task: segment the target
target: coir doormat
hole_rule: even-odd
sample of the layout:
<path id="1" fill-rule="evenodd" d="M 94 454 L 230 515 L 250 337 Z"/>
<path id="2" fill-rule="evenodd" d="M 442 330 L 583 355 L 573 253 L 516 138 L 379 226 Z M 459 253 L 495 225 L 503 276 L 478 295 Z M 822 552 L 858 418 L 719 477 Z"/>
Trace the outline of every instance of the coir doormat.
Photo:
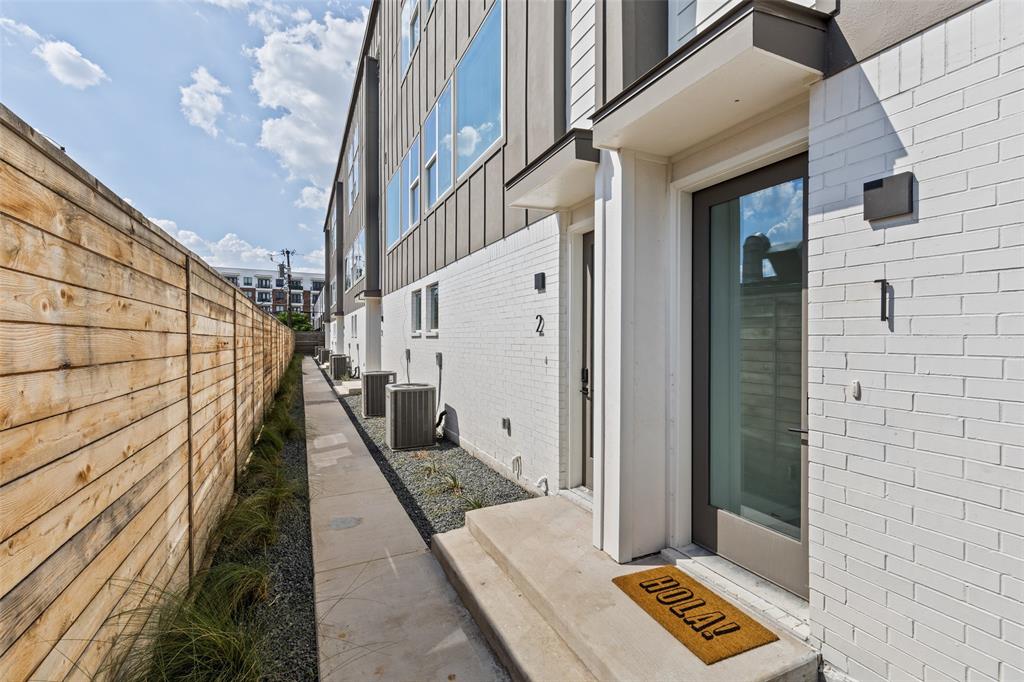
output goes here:
<path id="1" fill-rule="evenodd" d="M 699 581 L 673 566 L 663 566 L 614 578 L 613 582 L 662 626 L 706 664 L 711 664 L 777 640 L 777 636 L 738 608 L 712 591 Z"/>

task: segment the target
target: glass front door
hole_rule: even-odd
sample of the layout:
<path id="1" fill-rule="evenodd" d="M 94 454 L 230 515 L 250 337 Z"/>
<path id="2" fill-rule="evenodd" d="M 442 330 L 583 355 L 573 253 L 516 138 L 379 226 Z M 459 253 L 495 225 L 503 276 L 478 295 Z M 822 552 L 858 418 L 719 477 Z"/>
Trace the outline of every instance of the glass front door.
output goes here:
<path id="1" fill-rule="evenodd" d="M 806 157 L 801 155 L 694 195 L 695 290 L 697 317 L 694 328 L 700 375 L 693 402 L 700 404 L 694 454 L 703 464 L 695 467 L 694 500 L 703 508 L 695 517 L 694 539 L 792 591 L 806 595 L 807 569 L 805 510 L 805 365 L 804 361 L 806 266 L 805 229 L 805 191 Z"/>

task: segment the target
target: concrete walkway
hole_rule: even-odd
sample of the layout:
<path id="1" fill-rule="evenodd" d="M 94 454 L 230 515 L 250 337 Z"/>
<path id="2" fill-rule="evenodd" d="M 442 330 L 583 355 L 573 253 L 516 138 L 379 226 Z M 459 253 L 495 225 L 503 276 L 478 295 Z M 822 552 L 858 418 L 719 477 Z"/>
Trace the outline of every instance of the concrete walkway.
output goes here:
<path id="1" fill-rule="evenodd" d="M 471 682 L 508 679 L 480 632 L 419 535 L 338 400 L 336 394 L 311 358 L 304 358 L 302 368 L 306 429 L 320 672 L 322 680 L 466 681 Z"/>

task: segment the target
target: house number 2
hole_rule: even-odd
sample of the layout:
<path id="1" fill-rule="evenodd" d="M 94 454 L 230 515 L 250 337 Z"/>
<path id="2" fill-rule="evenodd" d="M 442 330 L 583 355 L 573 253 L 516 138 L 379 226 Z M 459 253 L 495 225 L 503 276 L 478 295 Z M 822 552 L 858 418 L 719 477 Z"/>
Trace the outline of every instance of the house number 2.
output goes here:
<path id="1" fill-rule="evenodd" d="M 544 327 L 545 323 L 542 315 L 536 315 L 537 324 L 536 331 L 539 335 L 543 335 L 544 331 Z"/>

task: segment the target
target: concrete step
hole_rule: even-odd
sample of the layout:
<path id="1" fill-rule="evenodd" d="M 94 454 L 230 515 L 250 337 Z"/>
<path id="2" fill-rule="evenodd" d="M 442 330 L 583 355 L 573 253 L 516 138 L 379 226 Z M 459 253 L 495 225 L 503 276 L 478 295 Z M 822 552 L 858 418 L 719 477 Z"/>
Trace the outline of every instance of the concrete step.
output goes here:
<path id="1" fill-rule="evenodd" d="M 354 380 L 345 380 L 331 381 L 334 390 L 339 396 L 343 396 L 361 395 L 361 380 L 356 379 Z"/>
<path id="2" fill-rule="evenodd" d="M 587 682 L 595 679 L 588 670 L 482 548 L 465 527 L 432 537 L 432 551 L 468 610 L 514 680 L 563 680 L 569 682 Z"/>
<path id="3" fill-rule="evenodd" d="M 818 653 L 783 629 L 753 613 L 749 614 L 778 635 L 779 640 L 707 666 L 612 583 L 613 577 L 641 570 L 644 566 L 666 564 L 665 559 L 657 555 L 623 566 L 592 546 L 592 515 L 565 499 L 550 496 L 468 512 L 466 518 L 468 531 L 528 601 L 599 680 L 698 680 L 705 682 L 783 681 L 788 682 L 813 682 L 817 679 Z"/>

